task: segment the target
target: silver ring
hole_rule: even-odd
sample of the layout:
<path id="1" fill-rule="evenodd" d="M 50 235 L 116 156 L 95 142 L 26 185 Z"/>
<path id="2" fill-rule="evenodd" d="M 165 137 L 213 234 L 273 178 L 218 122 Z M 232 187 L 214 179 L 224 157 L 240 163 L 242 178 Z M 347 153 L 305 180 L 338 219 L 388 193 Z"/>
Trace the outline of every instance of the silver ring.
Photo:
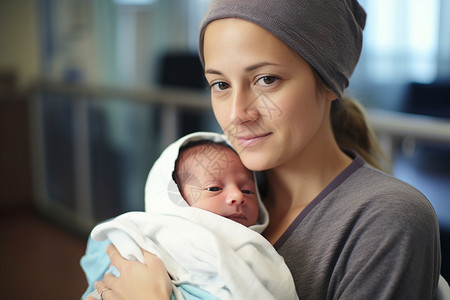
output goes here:
<path id="1" fill-rule="evenodd" d="M 108 292 L 109 288 L 105 288 L 101 291 L 100 296 L 101 300 L 103 300 L 103 295 L 107 290 Z"/>

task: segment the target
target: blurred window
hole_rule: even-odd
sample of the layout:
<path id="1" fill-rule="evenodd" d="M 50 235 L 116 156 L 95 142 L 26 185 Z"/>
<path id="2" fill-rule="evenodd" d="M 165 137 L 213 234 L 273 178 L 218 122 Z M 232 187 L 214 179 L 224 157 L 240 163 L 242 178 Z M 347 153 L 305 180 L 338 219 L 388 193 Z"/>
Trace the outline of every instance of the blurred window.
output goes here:
<path id="1" fill-rule="evenodd" d="M 115 3 L 121 5 L 148 5 L 152 4 L 158 0 L 114 0 Z"/>
<path id="2" fill-rule="evenodd" d="M 368 15 L 365 32 L 364 51 L 361 63 L 365 65 L 365 75 L 369 81 L 380 83 L 400 83 L 412 81 L 426 83 L 436 79 L 439 65 L 438 57 L 440 24 L 440 0 L 361 0 L 361 3 L 366 10 Z"/>

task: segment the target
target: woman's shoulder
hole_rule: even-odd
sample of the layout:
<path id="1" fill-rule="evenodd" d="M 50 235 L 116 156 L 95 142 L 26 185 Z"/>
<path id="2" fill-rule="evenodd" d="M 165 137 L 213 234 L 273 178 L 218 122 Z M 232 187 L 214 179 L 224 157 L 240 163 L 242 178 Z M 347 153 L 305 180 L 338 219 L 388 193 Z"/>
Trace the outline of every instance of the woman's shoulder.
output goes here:
<path id="1" fill-rule="evenodd" d="M 341 196 L 345 194 L 349 201 L 346 205 L 351 205 L 361 209 L 362 208 L 368 211 L 381 211 L 385 214 L 401 217 L 407 215 L 415 216 L 417 217 L 421 215 L 432 220 L 436 219 L 434 209 L 432 205 L 425 195 L 416 188 L 409 184 L 391 175 L 385 173 L 374 168 L 367 164 L 364 164 L 357 170 L 339 187 Z"/>
<path id="2" fill-rule="evenodd" d="M 348 195 L 351 199 L 354 194 L 362 201 L 372 201 L 378 199 L 380 202 L 384 199 L 388 201 L 395 201 L 395 199 L 401 199 L 405 198 L 414 201 L 416 200 L 430 204 L 426 197 L 416 188 L 392 175 L 386 173 L 375 168 L 363 160 L 363 158 L 353 151 L 345 151 L 354 160 L 330 185 L 327 189 L 331 190 L 339 195 Z"/>
<path id="3" fill-rule="evenodd" d="M 422 199 L 427 199 L 419 190 L 408 183 L 399 179 L 394 176 L 381 171 L 366 163 L 357 170 L 354 173 L 349 179 L 347 183 L 352 186 L 354 190 L 360 190 L 364 193 L 369 193 L 369 195 L 375 195 L 387 197 L 400 197 L 405 196 Z"/>

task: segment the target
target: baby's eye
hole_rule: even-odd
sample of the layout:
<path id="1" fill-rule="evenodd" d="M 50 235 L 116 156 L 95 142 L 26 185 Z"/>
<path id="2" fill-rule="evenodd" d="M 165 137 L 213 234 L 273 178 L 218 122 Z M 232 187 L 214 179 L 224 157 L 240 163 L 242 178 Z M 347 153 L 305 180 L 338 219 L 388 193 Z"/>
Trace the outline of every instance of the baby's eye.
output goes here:
<path id="1" fill-rule="evenodd" d="M 269 86 L 274 84 L 279 78 L 275 76 L 264 76 L 259 79 L 258 78 L 257 84 L 263 86 Z"/>
<path id="2" fill-rule="evenodd" d="M 215 192 L 220 191 L 220 187 L 207 187 L 206 190 L 208 191 Z"/>
<path id="3" fill-rule="evenodd" d="M 228 83 L 224 82 L 216 82 L 211 85 L 211 89 L 212 88 L 217 91 L 222 91 L 230 87 L 230 85 Z"/>
<path id="4" fill-rule="evenodd" d="M 254 194 L 254 192 L 250 190 L 242 190 L 242 193 L 247 194 Z"/>

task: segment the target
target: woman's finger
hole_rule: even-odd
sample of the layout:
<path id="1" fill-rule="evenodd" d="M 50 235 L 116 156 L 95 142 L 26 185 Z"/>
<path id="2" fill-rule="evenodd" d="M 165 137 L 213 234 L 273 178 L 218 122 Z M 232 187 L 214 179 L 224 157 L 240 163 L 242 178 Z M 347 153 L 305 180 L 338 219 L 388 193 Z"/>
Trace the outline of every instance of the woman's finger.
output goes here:
<path id="1" fill-rule="evenodd" d="M 112 290 L 108 288 L 104 288 L 100 293 L 100 298 L 103 300 L 112 300 L 116 299 L 115 294 L 114 296 L 113 290 Z"/>
<path id="2" fill-rule="evenodd" d="M 126 258 L 125 260 L 120 254 L 116 247 L 111 244 L 107 247 L 106 251 L 110 259 L 112 265 L 116 267 L 119 271 L 120 272 L 123 262 L 126 262 Z"/>
<path id="3" fill-rule="evenodd" d="M 163 274 L 167 273 L 166 267 L 165 266 L 162 260 L 157 256 L 149 252 L 144 249 L 141 249 L 144 257 L 144 263 L 151 269 L 155 271 L 157 270 Z"/>
<path id="4" fill-rule="evenodd" d="M 163 262 L 160 258 L 153 254 L 143 249 L 141 249 L 143 253 L 144 257 L 144 261 L 145 263 L 156 277 L 152 278 L 153 282 L 157 283 L 158 286 L 164 290 L 164 295 L 170 295 L 172 291 L 172 287 L 169 274 Z"/>
<path id="5" fill-rule="evenodd" d="M 99 281 L 95 282 L 94 286 L 98 293 L 100 294 L 101 291 L 105 288 L 106 288 L 106 287 L 103 281 Z"/>
<path id="6" fill-rule="evenodd" d="M 114 274 L 108 273 L 107 275 L 106 273 L 103 279 L 103 283 L 105 288 L 114 289 L 115 285 L 116 281 L 117 283 L 118 278 L 113 275 Z"/>
<path id="7" fill-rule="evenodd" d="M 107 278 L 111 277 L 106 275 L 110 275 L 115 278 L 112 274 L 106 274 L 103 281 L 99 281 L 95 283 L 95 287 L 102 300 L 112 300 L 116 299 L 112 290 L 107 286 L 110 286 L 106 283 L 105 278 Z M 93 298 L 88 298 L 85 300 L 96 300 Z M 111 281 L 111 278 L 108 280 Z"/>
<path id="8" fill-rule="evenodd" d="M 150 265 L 157 264 L 160 262 L 162 262 L 160 258 L 159 258 L 155 255 L 149 252 L 144 249 L 141 249 L 144 257 L 144 262 L 146 265 Z"/>

